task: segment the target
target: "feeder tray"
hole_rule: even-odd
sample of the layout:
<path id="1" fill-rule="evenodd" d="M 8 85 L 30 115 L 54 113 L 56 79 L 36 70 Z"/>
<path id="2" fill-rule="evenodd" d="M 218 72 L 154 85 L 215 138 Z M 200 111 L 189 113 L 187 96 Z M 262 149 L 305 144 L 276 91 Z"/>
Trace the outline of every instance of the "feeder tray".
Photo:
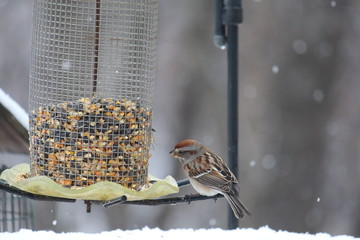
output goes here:
<path id="1" fill-rule="evenodd" d="M 120 204 L 142 205 L 153 206 L 168 204 L 174 204 L 181 203 L 185 202 L 189 204 L 194 201 L 198 201 L 212 199 L 216 200 L 224 196 L 220 194 L 213 196 L 204 196 L 197 194 L 190 194 L 185 196 L 175 197 L 159 198 L 153 199 L 131 200 L 125 195 L 106 201 L 92 200 L 86 200 L 84 201 L 87 206 L 87 212 L 91 212 L 91 205 L 93 204 L 102 205 L 106 208 Z M 77 199 L 56 197 L 45 195 L 33 193 L 26 191 L 20 189 L 11 185 L 6 181 L 0 177 L 0 189 L 6 192 L 21 196 L 35 200 L 46 201 L 71 202 L 76 202 Z M 176 186 L 181 187 L 186 186 L 190 184 L 188 180 L 184 179 L 176 182 Z M 152 179 L 151 184 L 155 184 L 158 182 Z"/>
<path id="2" fill-rule="evenodd" d="M 21 164 L 6 170 L 1 174 L 0 179 L 5 180 L 2 184 L 4 186 L 10 191 L 13 186 L 14 190 L 22 194 L 25 192 L 31 193 L 30 197 L 35 195 L 44 196 L 38 200 L 46 200 L 46 197 L 56 197 L 53 199 L 47 199 L 50 200 L 61 201 L 65 198 L 70 199 L 78 199 L 98 201 L 106 201 L 125 196 L 129 201 L 136 200 L 151 199 L 178 192 L 178 187 L 176 181 L 170 176 L 162 180 L 149 176 L 149 185 L 146 189 L 138 190 L 130 189 L 114 182 L 106 181 L 96 183 L 90 186 L 79 188 L 68 188 L 58 183 L 46 176 L 41 176 L 29 177 L 30 167 L 28 164 Z"/>

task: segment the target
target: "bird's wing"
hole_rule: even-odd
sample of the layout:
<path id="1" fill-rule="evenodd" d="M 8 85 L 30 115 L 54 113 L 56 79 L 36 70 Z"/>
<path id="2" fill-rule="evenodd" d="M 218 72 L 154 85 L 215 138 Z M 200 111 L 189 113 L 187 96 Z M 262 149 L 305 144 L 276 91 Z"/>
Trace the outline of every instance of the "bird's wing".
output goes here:
<path id="1" fill-rule="evenodd" d="M 238 181 L 229 169 L 226 164 L 219 156 L 214 153 L 205 153 L 200 156 L 186 166 L 192 169 L 189 173 L 189 177 L 190 177 L 196 180 L 200 183 L 210 188 L 224 192 L 233 192 L 237 185 Z M 216 158 L 216 164 L 211 164 L 207 162 L 209 158 L 206 154 L 210 154 Z M 205 168 L 200 166 L 207 166 Z"/>

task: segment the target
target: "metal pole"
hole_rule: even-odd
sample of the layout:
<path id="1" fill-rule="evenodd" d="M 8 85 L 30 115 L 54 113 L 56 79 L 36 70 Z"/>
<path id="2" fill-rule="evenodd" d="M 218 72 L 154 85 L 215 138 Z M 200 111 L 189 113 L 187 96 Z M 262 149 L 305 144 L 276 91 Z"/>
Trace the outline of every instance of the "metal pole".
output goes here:
<path id="1" fill-rule="evenodd" d="M 243 19 L 241 3 L 241 0 L 225 0 L 222 17 L 223 24 L 227 27 L 227 50 L 228 72 L 228 143 L 228 151 L 229 167 L 237 178 L 239 178 L 238 169 L 238 24 L 242 23 Z M 228 209 L 228 229 L 236 229 L 239 225 L 239 220 L 235 217 L 230 208 Z"/>
<path id="2" fill-rule="evenodd" d="M 237 37 L 238 31 L 237 26 L 228 26 L 228 51 L 227 55 L 228 61 L 228 122 L 228 151 L 229 167 L 238 179 L 238 113 L 238 61 L 237 54 L 238 50 L 237 41 Z M 230 207 L 228 213 L 228 229 L 234 229 L 238 227 L 239 221 L 235 217 Z"/>

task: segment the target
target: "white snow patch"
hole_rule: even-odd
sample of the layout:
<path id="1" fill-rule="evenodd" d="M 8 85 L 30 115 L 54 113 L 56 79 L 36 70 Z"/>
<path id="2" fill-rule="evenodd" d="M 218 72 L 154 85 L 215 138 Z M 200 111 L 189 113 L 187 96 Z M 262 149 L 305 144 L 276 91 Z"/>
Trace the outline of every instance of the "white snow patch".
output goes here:
<path id="1" fill-rule="evenodd" d="M 268 154 L 263 157 L 262 162 L 264 168 L 270 170 L 268 169 L 273 169 L 276 165 L 276 161 L 275 157 L 272 154 Z"/>
<path id="2" fill-rule="evenodd" d="M 63 70 L 67 71 L 71 69 L 72 68 L 72 64 L 70 60 L 65 60 L 63 61 L 61 66 Z"/>
<path id="3" fill-rule="evenodd" d="M 214 218 L 213 218 L 209 220 L 209 225 L 211 226 L 215 226 L 217 222 L 218 221 Z"/>
<path id="4" fill-rule="evenodd" d="M 292 44 L 293 49 L 297 54 L 301 55 L 306 53 L 307 51 L 307 46 L 306 42 L 300 39 L 296 39 Z"/>
<path id="5" fill-rule="evenodd" d="M 0 103 L 17 119 L 20 124 L 24 126 L 26 130 L 29 130 L 29 119 L 28 115 L 24 109 L 14 100 L 0 88 Z"/>
<path id="6" fill-rule="evenodd" d="M 276 74 L 279 72 L 279 67 L 277 65 L 273 65 L 275 66 L 272 66 L 272 71 L 275 75 Z"/>
<path id="7" fill-rule="evenodd" d="M 315 89 L 313 92 L 313 97 L 316 102 L 322 102 L 324 98 L 324 92 L 320 89 Z"/>
<path id="8" fill-rule="evenodd" d="M 265 240 L 331 240 L 343 240 L 360 239 L 344 235 L 338 236 L 332 236 L 326 233 L 308 234 L 310 233 L 295 233 L 284 231 L 275 231 L 266 226 L 259 229 L 246 229 L 226 230 L 214 228 L 212 229 L 174 229 L 165 231 L 157 228 L 151 229 L 146 227 L 138 230 L 117 230 L 91 234 L 89 233 L 57 233 L 50 231 L 41 231 L 21 230 L 15 233 L 0 233 L 0 240 L 16 240 L 20 239 L 33 240 L 74 240 L 100 240 L 98 239 L 115 240 L 123 239 L 130 240 L 146 239 L 157 240 L 155 239 L 168 240 L 201 239 L 211 240 L 226 239 L 242 239 Z"/>

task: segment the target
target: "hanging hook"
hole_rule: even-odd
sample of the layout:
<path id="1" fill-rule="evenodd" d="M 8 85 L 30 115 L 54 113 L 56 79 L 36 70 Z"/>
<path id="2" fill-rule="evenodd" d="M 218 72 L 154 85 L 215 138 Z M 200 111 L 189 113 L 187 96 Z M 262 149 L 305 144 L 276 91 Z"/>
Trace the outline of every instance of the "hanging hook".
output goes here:
<path id="1" fill-rule="evenodd" d="M 223 50 L 225 50 L 227 46 L 227 40 L 228 42 L 226 31 L 226 27 L 230 25 L 240 25 L 243 21 L 243 16 L 242 5 L 241 0 L 215 0 L 215 31 L 213 39 L 215 46 Z"/>
<path id="2" fill-rule="evenodd" d="M 222 21 L 223 7 L 223 0 L 215 0 L 215 31 L 213 39 L 215 46 L 223 50 L 226 49 L 227 41 L 226 39 L 225 26 Z"/>

